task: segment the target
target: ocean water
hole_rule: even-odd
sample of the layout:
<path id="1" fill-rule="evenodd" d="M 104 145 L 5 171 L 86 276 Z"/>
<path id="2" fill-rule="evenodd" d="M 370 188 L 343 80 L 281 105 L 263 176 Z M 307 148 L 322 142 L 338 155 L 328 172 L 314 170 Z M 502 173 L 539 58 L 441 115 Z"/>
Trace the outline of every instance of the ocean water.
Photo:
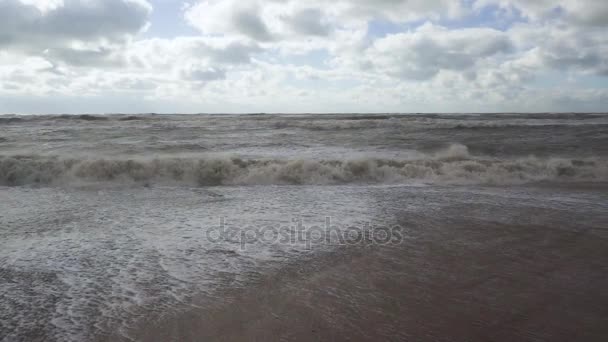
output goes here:
<path id="1" fill-rule="evenodd" d="M 394 243 L 416 238 L 408 225 L 449 224 L 456 214 L 478 222 L 541 225 L 547 229 L 582 230 L 606 239 L 608 200 L 603 190 L 608 182 L 608 114 L 546 114 L 322 115 L 154 115 L 0 116 L 0 340 L 89 340 L 111 335 L 129 338 L 130 330 L 149 315 L 158 317 L 199 305 L 198 297 L 214 298 L 223 289 L 246 287 L 257 278 L 291 263 L 365 241 L 307 235 L 294 237 L 298 227 L 305 226 L 318 233 L 328 226 L 337 236 L 389 227 Z M 382 237 L 367 243 L 385 243 Z"/>

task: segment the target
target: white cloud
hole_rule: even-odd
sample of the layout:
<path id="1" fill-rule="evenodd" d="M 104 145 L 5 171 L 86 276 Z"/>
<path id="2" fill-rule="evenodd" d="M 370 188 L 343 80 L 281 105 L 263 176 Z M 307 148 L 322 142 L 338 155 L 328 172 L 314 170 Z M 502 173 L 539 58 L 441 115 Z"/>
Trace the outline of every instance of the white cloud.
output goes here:
<path id="1" fill-rule="evenodd" d="M 535 55 L 538 66 L 542 68 L 550 68 L 563 71 L 568 70 L 573 70 L 588 74 L 608 76 L 608 41 L 608 37 L 605 33 L 605 29 L 599 28 L 582 28 L 574 26 L 543 24 L 522 24 L 514 27 L 510 33 L 520 50 L 528 50 Z"/>
<path id="2" fill-rule="evenodd" d="M 461 1 L 447 0 L 339 0 L 337 4 L 342 13 L 341 17 L 348 16 L 359 17 L 367 19 L 387 19 L 394 22 L 402 22 L 413 21 L 428 18 L 432 19 L 445 18 L 455 18 L 464 14 L 466 10 Z"/>
<path id="3" fill-rule="evenodd" d="M 36 8 L 43 13 L 45 13 L 49 11 L 54 10 L 60 7 L 64 6 L 64 0 L 18 0 L 23 4 L 28 6 L 32 6 Z"/>
<path id="4" fill-rule="evenodd" d="M 453 70 L 464 71 L 476 66 L 482 59 L 493 56 L 499 53 L 507 53 L 513 48 L 507 35 L 499 31 L 486 28 L 474 28 L 450 30 L 428 23 L 411 32 L 394 34 L 378 40 L 366 52 L 367 58 L 376 69 L 389 75 L 406 79 L 424 80 L 432 77 L 442 70 Z"/>
<path id="5" fill-rule="evenodd" d="M 503 8 L 519 10 L 524 16 L 534 20 L 544 19 L 548 19 L 556 17 L 562 17 L 572 24 L 595 26 L 603 26 L 608 25 L 608 1 L 598 0 L 477 0 L 475 6 L 478 8 L 493 4 L 497 5 Z"/>
<path id="6" fill-rule="evenodd" d="M 259 5 L 254 1 L 220 0 L 212 0 L 208 1 L 203 1 L 188 9 L 185 15 L 190 24 L 201 30 L 202 33 L 210 35 L 217 34 L 227 34 L 236 35 L 261 41 L 267 41 L 272 40 L 272 36 L 268 28 L 262 19 Z"/>
<path id="7" fill-rule="evenodd" d="M 170 19 L 194 29 L 192 36 L 155 37 L 147 31 L 153 8 L 146 0 L 0 0 L 0 97 L 75 98 L 103 103 L 102 98 L 132 104 L 146 104 L 172 103 L 183 110 L 193 107 L 197 111 L 385 111 L 522 110 L 557 110 L 568 107 L 603 108 L 607 98 L 606 86 L 576 83 L 588 76 L 600 78 L 608 76 L 608 39 L 605 33 L 608 15 L 608 2 L 588 0 L 529 1 L 519 0 L 337 0 L 329 2 L 318 0 L 203 0 L 175 10 L 184 16 Z M 488 14 L 492 10 L 501 30 L 487 26 Z M 120 108 L 114 102 L 109 108 Z"/>
<path id="8" fill-rule="evenodd" d="M 110 50 L 117 49 L 136 34 L 145 29 L 152 6 L 144 0 L 56 0 L 44 1 L 22 0 L 0 0 L 0 48 L 33 55 L 47 54 L 49 58 L 57 59 L 80 65 L 101 63 L 112 54 Z"/>
<path id="9" fill-rule="evenodd" d="M 132 36 L 144 29 L 147 23 L 151 7 L 145 0 L 67 0 L 50 2 L 14 0 L 1 0 L 0 5 L 0 45 L 29 49 L 37 49 L 68 45 L 73 42 L 123 41 L 127 37 Z"/>
<path id="10" fill-rule="evenodd" d="M 199 82 L 208 82 L 217 80 L 221 80 L 226 78 L 226 71 L 221 69 L 211 68 L 199 68 L 193 67 L 195 68 L 186 69 L 182 71 L 182 75 L 184 79 Z"/>
<path id="11" fill-rule="evenodd" d="M 365 27 L 370 20 L 387 20 L 400 23 L 430 18 L 455 18 L 462 15 L 465 11 L 460 1 L 446 0 L 339 0 L 331 2 L 316 0 L 305 1 L 287 0 L 253 0 L 249 1 L 229 0 L 203 0 L 188 8 L 185 15 L 189 23 L 205 34 L 237 35 L 263 42 L 279 40 L 305 39 L 311 36 L 328 36 L 332 31 L 348 28 Z"/>
<path id="12" fill-rule="evenodd" d="M 281 18 L 283 20 L 291 27 L 293 31 L 299 34 L 307 36 L 328 36 L 332 28 L 331 28 L 330 24 L 320 9 L 307 8 L 299 10 L 290 16 L 285 16 Z"/>

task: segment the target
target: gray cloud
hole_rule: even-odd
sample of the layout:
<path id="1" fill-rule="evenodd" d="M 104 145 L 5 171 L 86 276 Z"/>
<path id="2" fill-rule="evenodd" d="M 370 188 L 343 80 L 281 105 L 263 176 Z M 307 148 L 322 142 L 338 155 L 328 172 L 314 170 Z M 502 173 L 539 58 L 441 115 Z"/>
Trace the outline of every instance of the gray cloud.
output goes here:
<path id="1" fill-rule="evenodd" d="M 136 90 L 151 90 L 157 88 L 157 84 L 151 80 L 141 79 L 129 77 L 124 77 L 119 79 L 112 84 L 113 89 L 119 88 L 117 89 Z"/>
<path id="2" fill-rule="evenodd" d="M 567 22 L 571 25 L 590 26 L 604 26 L 608 25 L 608 1 L 600 0 L 508 0 L 476 0 L 474 5 L 478 8 L 482 8 L 489 5 L 498 5 L 504 8 L 516 8 L 522 15 L 535 20 L 540 19 L 559 18 Z"/>
<path id="3" fill-rule="evenodd" d="M 237 42 L 233 42 L 222 48 L 207 47 L 207 53 L 210 57 L 212 62 L 216 63 L 237 64 L 247 64 L 251 62 L 251 55 L 263 51 L 260 47 L 254 44 L 246 44 Z"/>
<path id="4" fill-rule="evenodd" d="M 182 77 L 186 80 L 198 82 L 208 82 L 218 80 L 222 80 L 226 78 L 226 71 L 221 69 L 212 68 L 204 69 L 199 69 L 193 68 L 195 69 L 187 70 L 182 72 Z"/>
<path id="5" fill-rule="evenodd" d="M 505 53 L 512 50 L 512 45 L 508 37 L 501 32 L 490 29 L 464 29 L 450 31 L 441 27 L 426 24 L 415 32 L 392 35 L 377 41 L 367 52 L 367 57 L 376 70 L 404 79 L 425 80 L 433 77 L 442 70 L 449 70 L 464 71 L 474 66 L 480 59 L 500 53 Z"/>
<path id="6" fill-rule="evenodd" d="M 575 68 L 585 70 L 593 70 L 597 69 L 598 73 L 605 73 L 608 69 L 606 65 L 601 66 L 605 61 L 605 57 L 601 56 L 597 51 L 579 51 L 568 49 L 563 49 L 565 50 L 543 51 L 541 54 L 542 59 L 545 64 L 554 69 L 561 70 L 571 68 Z"/>
<path id="7" fill-rule="evenodd" d="M 317 95 L 314 102 L 320 107 L 337 99 L 358 109 L 359 103 L 350 101 L 355 97 L 389 105 L 393 98 L 403 102 L 404 94 L 429 102 L 473 100 L 488 103 L 507 98 L 510 104 L 519 92 L 527 94 L 541 83 L 547 94 L 571 85 L 574 90 L 587 86 L 593 90 L 603 87 L 602 81 L 584 75 L 608 76 L 608 1 L 592 0 L 335 0 L 330 2 L 318 0 L 195 0 L 183 11 L 185 21 L 199 31 L 200 35 L 165 37 L 136 36 L 149 24 L 151 6 L 144 0 L 0 0 L 0 80 L 0 92 L 51 97 L 58 93 L 68 96 L 102 95 L 106 92 L 111 99 L 121 92 L 146 94 L 148 98 L 161 98 L 176 104 L 213 98 L 216 103 L 260 101 L 259 106 L 271 105 L 279 95 L 296 108 L 301 94 Z M 477 27 L 488 23 L 488 13 L 495 17 L 505 31 Z M 583 98 L 595 102 L 606 99 L 605 90 L 601 96 L 591 92 Z M 176 17 L 163 36 L 178 32 L 170 30 L 183 24 Z M 451 28 L 438 26 L 447 19 Z"/>
<path id="8" fill-rule="evenodd" d="M 292 16 L 282 18 L 296 33 L 305 35 L 316 36 L 328 36 L 331 30 L 331 26 L 327 23 L 323 21 L 323 13 L 318 9 L 307 8 L 309 9 L 304 9 L 297 12 Z"/>
<path id="9" fill-rule="evenodd" d="M 233 23 L 236 29 L 243 34 L 253 39 L 260 41 L 270 41 L 274 39 L 272 35 L 265 24 L 260 18 L 255 10 L 246 9 L 242 9 L 235 12 L 232 17 Z"/>
<path id="10" fill-rule="evenodd" d="M 151 8 L 145 0 L 64 0 L 63 4 L 55 8 L 44 10 L 30 4 L 25 4 L 18 0 L 1 0 L 0 5 L 0 47 L 16 50 L 31 54 L 39 54 L 48 49 L 54 50 L 51 54 L 58 58 L 65 57 L 65 62 L 74 62 L 80 65 L 87 64 L 87 57 L 92 58 L 91 63 L 95 63 L 107 52 L 106 48 L 98 49 L 102 43 L 108 45 L 124 43 L 127 39 L 141 31 L 147 24 Z M 82 51 L 68 51 L 76 41 L 88 47 Z"/>
<path id="11" fill-rule="evenodd" d="M 345 13 L 348 15 L 369 18 L 379 18 L 397 22 L 404 22 L 412 20 L 418 20 L 422 18 L 436 18 L 457 17 L 463 13 L 463 2 L 452 0 L 336 0 L 345 4 Z"/>
<path id="12" fill-rule="evenodd" d="M 117 53 L 113 50 L 102 47 L 95 49 L 81 49 L 59 48 L 54 48 L 46 50 L 42 55 L 51 60 L 60 60 L 75 67 L 95 66 L 99 67 L 104 66 L 111 66 L 118 67 L 125 64 L 123 57 L 120 53 Z"/>
<path id="13" fill-rule="evenodd" d="M 554 25 L 520 25 L 512 30 L 511 34 L 517 43 L 520 50 L 530 50 L 537 59 L 538 66 L 553 69 L 560 71 L 571 70 L 603 76 L 608 75 L 608 38 L 604 28 Z"/>

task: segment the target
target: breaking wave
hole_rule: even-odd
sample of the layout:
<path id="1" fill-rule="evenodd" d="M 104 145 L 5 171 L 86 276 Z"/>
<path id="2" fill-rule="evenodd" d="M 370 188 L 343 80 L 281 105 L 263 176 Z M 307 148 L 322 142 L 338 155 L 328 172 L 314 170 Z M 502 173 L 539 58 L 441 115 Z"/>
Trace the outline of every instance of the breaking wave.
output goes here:
<path id="1" fill-rule="evenodd" d="M 372 158 L 347 160 L 284 159 L 258 159 L 248 160 L 236 158 L 201 159 L 181 158 L 149 159 L 77 159 L 37 156 L 0 156 L 0 185 L 9 186 L 34 185 L 66 185 L 96 182 L 126 182 L 143 185 L 160 184 L 180 184 L 193 186 L 248 185 L 347 184 L 351 183 L 372 184 L 393 184 L 413 182 L 440 184 L 517 184 L 542 181 L 577 182 L 608 182 L 608 161 L 594 158 L 578 159 L 532 157 L 512 159 L 498 159 L 471 156 L 464 145 L 453 145 L 447 150 L 413 160 L 376 159 Z"/>

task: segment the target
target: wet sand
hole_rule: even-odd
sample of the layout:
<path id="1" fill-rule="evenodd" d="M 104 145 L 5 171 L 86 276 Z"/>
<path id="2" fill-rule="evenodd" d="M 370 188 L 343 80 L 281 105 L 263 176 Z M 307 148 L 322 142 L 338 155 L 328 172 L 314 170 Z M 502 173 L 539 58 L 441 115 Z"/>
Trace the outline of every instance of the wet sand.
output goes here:
<path id="1" fill-rule="evenodd" d="M 402 219 L 402 225 L 411 229 L 408 237 L 402 245 L 386 246 L 351 247 L 288 267 L 257 282 L 247 289 L 221 293 L 222 301 L 211 300 L 206 309 L 192 310 L 177 316 L 148 321 L 132 334 L 137 340 L 154 341 L 381 341 L 605 341 L 608 336 L 608 235 L 601 227 L 568 227 L 543 224 L 518 225 L 471 221 L 463 215 L 450 221 L 414 218 Z M 523 213 L 534 217 L 535 212 Z"/>

